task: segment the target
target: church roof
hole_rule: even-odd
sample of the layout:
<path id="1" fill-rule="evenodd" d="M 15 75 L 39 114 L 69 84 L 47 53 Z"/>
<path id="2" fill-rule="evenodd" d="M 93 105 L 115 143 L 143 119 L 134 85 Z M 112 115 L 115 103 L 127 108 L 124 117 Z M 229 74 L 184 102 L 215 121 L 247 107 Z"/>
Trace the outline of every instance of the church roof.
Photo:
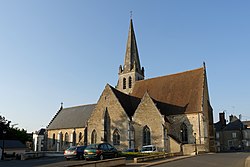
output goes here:
<path id="1" fill-rule="evenodd" d="M 81 128 L 85 127 L 88 120 L 93 111 L 96 104 L 90 104 L 88 105 L 84 105 L 73 107 L 68 108 L 64 108 L 58 111 L 58 112 L 55 116 L 50 123 L 47 128 L 49 130 L 56 129 Z"/>
<path id="2" fill-rule="evenodd" d="M 158 107 L 163 109 L 161 112 L 167 112 L 166 115 L 173 114 L 188 113 L 197 112 L 201 112 L 203 92 L 205 67 L 175 74 L 163 76 L 145 80 L 137 81 L 134 86 L 131 95 L 140 98 L 142 98 L 147 91 L 151 98 L 158 102 Z"/>
<path id="3" fill-rule="evenodd" d="M 110 87 L 117 98 L 125 111 L 126 111 L 127 115 L 131 118 L 133 115 L 139 104 L 141 100 L 140 98 L 134 97 L 121 92 L 120 91 L 116 89 L 111 86 Z"/>

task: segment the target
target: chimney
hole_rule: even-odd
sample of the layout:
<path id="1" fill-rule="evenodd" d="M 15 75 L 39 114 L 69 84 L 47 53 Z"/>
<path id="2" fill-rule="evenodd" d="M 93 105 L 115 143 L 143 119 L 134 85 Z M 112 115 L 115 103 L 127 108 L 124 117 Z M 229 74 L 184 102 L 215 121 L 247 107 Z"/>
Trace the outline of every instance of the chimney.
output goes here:
<path id="1" fill-rule="evenodd" d="M 219 120 L 221 123 L 223 128 L 224 127 L 226 126 L 225 113 L 224 112 L 220 113 L 219 114 Z"/>
<path id="2" fill-rule="evenodd" d="M 229 117 L 229 121 L 232 122 L 233 117 L 232 113 Z"/>

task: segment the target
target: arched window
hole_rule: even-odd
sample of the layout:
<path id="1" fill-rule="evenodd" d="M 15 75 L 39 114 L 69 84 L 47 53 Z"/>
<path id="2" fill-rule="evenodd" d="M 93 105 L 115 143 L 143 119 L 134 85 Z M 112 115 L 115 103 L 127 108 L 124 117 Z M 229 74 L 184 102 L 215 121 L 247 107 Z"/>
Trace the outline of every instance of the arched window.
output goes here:
<path id="1" fill-rule="evenodd" d="M 67 132 L 65 134 L 65 145 L 66 147 L 69 143 L 69 136 Z"/>
<path id="2" fill-rule="evenodd" d="M 118 129 L 115 129 L 113 135 L 113 145 L 120 145 L 120 135 Z"/>
<path id="3" fill-rule="evenodd" d="M 126 78 L 123 78 L 123 89 L 126 89 Z"/>
<path id="4" fill-rule="evenodd" d="M 143 132 L 143 145 L 150 145 L 151 143 L 151 136 L 149 127 L 146 125 L 145 127 L 144 125 Z"/>
<path id="5" fill-rule="evenodd" d="M 109 140 L 110 138 L 110 118 L 107 108 L 106 109 L 104 115 L 104 142 L 107 142 L 111 140 Z"/>
<path id="6" fill-rule="evenodd" d="M 96 144 L 97 142 L 97 135 L 96 130 L 93 130 L 91 136 L 91 144 Z"/>
<path id="7" fill-rule="evenodd" d="M 82 132 L 80 132 L 79 135 L 79 141 L 77 142 L 80 142 L 81 141 L 83 137 L 82 136 Z"/>
<path id="8" fill-rule="evenodd" d="M 58 138 L 59 138 L 60 148 L 62 148 L 63 142 L 63 134 L 64 133 L 60 132 Z"/>
<path id="9" fill-rule="evenodd" d="M 72 145 L 75 146 L 76 144 L 76 133 L 77 132 L 73 131 L 73 136 Z"/>
<path id="10" fill-rule="evenodd" d="M 181 128 L 180 132 L 181 134 L 180 133 L 181 138 L 181 142 L 184 143 L 188 143 L 188 132 L 187 127 L 185 123 L 182 124 L 180 130 Z"/>
<path id="11" fill-rule="evenodd" d="M 134 148 L 135 146 L 135 131 L 133 126 L 131 122 L 129 122 L 128 133 L 129 138 L 128 136 L 129 140 L 129 148 Z"/>
<path id="12" fill-rule="evenodd" d="M 84 130 L 84 145 L 87 145 L 88 141 L 87 143 L 88 139 L 88 130 L 87 126 Z"/>
<path id="13" fill-rule="evenodd" d="M 53 145 L 55 145 L 56 141 L 55 136 L 55 132 L 53 135 Z"/>
<path id="14" fill-rule="evenodd" d="M 132 88 L 132 77 L 130 75 L 129 80 L 129 88 Z"/>

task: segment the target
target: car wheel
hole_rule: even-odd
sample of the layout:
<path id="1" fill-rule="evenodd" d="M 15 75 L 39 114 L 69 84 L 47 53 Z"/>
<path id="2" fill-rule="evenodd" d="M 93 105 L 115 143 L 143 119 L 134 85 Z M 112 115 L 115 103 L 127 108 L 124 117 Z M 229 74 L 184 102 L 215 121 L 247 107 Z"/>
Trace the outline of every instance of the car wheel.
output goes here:
<path id="1" fill-rule="evenodd" d="M 69 158 L 64 158 L 68 161 L 71 159 Z"/>
<path id="2" fill-rule="evenodd" d="M 99 156 L 100 161 L 101 160 L 105 159 L 104 158 L 102 154 Z"/>

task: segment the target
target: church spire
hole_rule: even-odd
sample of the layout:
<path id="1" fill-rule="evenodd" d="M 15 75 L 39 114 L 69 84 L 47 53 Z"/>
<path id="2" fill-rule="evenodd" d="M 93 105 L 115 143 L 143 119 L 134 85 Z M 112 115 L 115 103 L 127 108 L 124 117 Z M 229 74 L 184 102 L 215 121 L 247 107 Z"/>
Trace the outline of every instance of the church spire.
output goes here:
<path id="1" fill-rule="evenodd" d="M 126 48 L 126 52 L 125 56 L 124 65 L 123 71 L 126 72 L 130 72 L 128 71 L 134 70 L 142 75 L 144 75 L 141 68 L 140 63 L 138 51 L 136 40 L 135 33 L 134 31 L 132 18 L 131 17 L 130 22 L 129 31 L 128 36 Z"/>
<path id="2" fill-rule="evenodd" d="M 144 79 L 144 69 L 143 67 L 141 68 L 138 51 L 135 34 L 133 26 L 133 22 L 131 17 L 130 19 L 130 23 L 128 37 L 127 41 L 125 57 L 124 61 L 124 65 L 119 67 L 119 78 L 117 86 L 117 89 L 125 93 L 129 94 L 132 90 L 135 81 L 142 80 Z"/>

